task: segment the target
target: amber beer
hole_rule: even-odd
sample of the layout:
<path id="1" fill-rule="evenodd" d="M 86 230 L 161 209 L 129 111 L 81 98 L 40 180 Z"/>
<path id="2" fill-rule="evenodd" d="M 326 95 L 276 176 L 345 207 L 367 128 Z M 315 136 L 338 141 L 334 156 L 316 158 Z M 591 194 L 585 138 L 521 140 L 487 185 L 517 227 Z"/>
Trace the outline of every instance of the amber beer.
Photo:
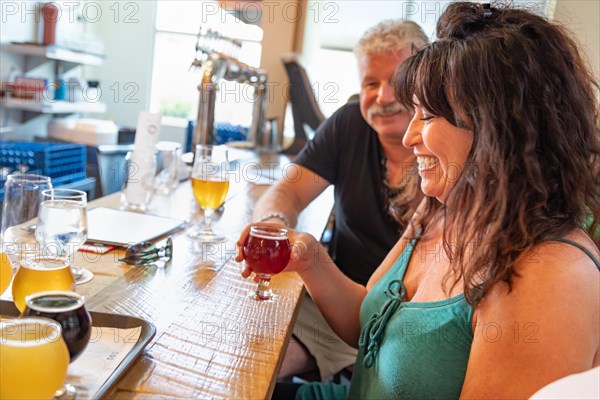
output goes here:
<path id="1" fill-rule="evenodd" d="M 10 283 L 12 276 L 12 272 L 11 263 L 6 253 L 1 251 L 0 252 L 0 295 L 7 289 Z"/>
<path id="2" fill-rule="evenodd" d="M 88 344 L 91 334 L 92 321 L 89 313 L 85 307 L 85 301 L 83 296 L 77 293 L 68 291 L 49 291 L 45 292 L 40 292 L 26 297 L 26 309 L 23 315 L 48 318 L 58 322 L 62 328 L 62 336 L 68 348 L 71 362 L 72 362 L 81 354 Z"/>
<path id="3" fill-rule="evenodd" d="M 14 277 L 12 291 L 14 302 L 19 311 L 23 312 L 26 307 L 25 297 L 34 293 L 51 290 L 75 290 L 76 284 L 73 276 L 71 272 L 70 264 L 66 259 L 51 257 L 35 257 L 20 261 L 20 267 Z"/>
<path id="4" fill-rule="evenodd" d="M 224 203 L 229 187 L 229 180 L 221 180 L 215 179 L 203 180 L 198 177 L 192 177 L 192 185 L 194 197 L 200 206 L 204 209 L 217 209 Z"/>
<path id="5" fill-rule="evenodd" d="M 65 379 L 69 361 L 69 354 L 64 341 L 61 336 L 61 326 L 54 321 L 42 318 L 26 318 L 7 320 L 0 322 L 0 380 L 0 399 L 48 399 L 52 398 L 56 390 L 60 388 Z"/>

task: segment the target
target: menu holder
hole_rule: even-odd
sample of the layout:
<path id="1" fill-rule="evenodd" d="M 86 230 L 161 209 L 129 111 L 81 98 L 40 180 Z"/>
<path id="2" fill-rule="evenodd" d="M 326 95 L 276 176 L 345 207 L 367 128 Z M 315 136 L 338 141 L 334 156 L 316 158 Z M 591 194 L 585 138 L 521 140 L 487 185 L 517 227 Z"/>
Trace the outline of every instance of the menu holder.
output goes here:
<path id="1" fill-rule="evenodd" d="M 102 398 L 109 394 L 114 388 L 116 384 L 128 369 L 132 366 L 134 362 L 140 355 L 146 346 L 156 334 L 156 328 L 152 323 L 136 317 L 117 314 L 90 311 L 93 327 L 97 327 L 124 330 L 139 328 L 140 332 L 139 336 L 133 346 L 104 382 L 89 398 L 97 399 Z M 19 317 L 19 312 L 12 301 L 0 300 L 0 315 L 3 317 Z"/>

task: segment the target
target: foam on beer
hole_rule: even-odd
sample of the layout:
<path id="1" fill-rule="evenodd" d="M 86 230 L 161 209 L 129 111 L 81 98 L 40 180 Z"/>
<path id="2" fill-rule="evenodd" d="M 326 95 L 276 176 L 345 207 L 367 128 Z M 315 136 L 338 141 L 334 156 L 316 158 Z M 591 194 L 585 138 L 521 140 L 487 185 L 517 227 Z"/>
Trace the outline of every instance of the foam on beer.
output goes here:
<path id="1" fill-rule="evenodd" d="M 53 258 L 31 258 L 21 262 L 21 265 L 28 269 L 44 271 L 54 270 L 58 270 L 66 267 L 68 264 L 65 259 Z"/>
<path id="2" fill-rule="evenodd" d="M 250 233 L 250 237 L 251 236 L 258 238 L 269 240 L 282 240 L 286 238 L 285 235 L 266 234 L 264 235 L 259 234 L 255 233 Z"/>
<path id="3" fill-rule="evenodd" d="M 84 297 L 77 293 L 70 291 L 42 291 L 26 297 L 26 301 L 27 307 L 36 311 L 44 313 L 61 313 L 75 310 L 81 307 L 84 303 Z M 47 307 L 37 303 L 36 301 L 43 298 L 60 299 L 68 298 L 72 300 L 69 305 Z"/>
<path id="4" fill-rule="evenodd" d="M 53 342 L 60 339 L 62 334 L 62 329 L 59 324 L 49 319 L 28 317 L 15 320 L 4 321 L 0 322 L 0 344 L 15 347 L 32 347 L 39 346 L 42 342 L 46 343 Z"/>

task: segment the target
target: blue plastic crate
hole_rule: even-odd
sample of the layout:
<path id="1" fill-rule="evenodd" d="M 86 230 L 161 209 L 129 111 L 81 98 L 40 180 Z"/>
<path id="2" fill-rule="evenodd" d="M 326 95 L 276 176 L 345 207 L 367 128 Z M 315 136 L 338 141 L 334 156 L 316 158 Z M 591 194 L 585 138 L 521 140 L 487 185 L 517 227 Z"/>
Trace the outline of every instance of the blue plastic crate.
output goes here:
<path id="1" fill-rule="evenodd" d="M 0 141 L 0 201 L 3 197 L 6 175 L 15 171 L 40 174 L 50 177 L 54 186 L 65 184 L 85 179 L 86 175 L 86 146 L 78 144 L 18 142 Z"/>
<path id="2" fill-rule="evenodd" d="M 229 123 L 224 122 L 220 122 L 215 124 L 215 144 L 224 144 L 231 141 L 244 141 L 247 139 L 249 128 L 238 125 L 233 125 Z"/>

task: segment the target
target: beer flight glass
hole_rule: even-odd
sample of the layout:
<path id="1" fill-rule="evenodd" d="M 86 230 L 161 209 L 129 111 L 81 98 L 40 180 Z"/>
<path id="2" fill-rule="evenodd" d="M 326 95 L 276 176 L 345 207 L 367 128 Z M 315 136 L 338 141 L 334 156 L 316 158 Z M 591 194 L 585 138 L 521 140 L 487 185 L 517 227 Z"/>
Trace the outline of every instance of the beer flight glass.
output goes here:
<path id="1" fill-rule="evenodd" d="M 0 228 L 0 235 L 4 234 L 4 240 L 7 240 L 6 231 L 33 219 L 37 217 L 39 205 L 41 201 L 41 195 L 44 190 L 52 189 L 51 178 L 45 176 L 34 174 L 27 174 L 19 172 L 15 172 L 7 176 L 6 182 L 4 188 L 4 199 L 2 203 L 2 208 Z"/>
<path id="2" fill-rule="evenodd" d="M 57 322 L 44 318 L 27 317 L 0 321 L 0 375 L 0 399 L 50 399 L 65 381 L 69 360 L 69 355 L 67 347 L 61 335 L 63 329 Z"/>
<path id="3" fill-rule="evenodd" d="M 51 178 L 46 176 L 14 172 L 7 176 L 4 188 L 4 199 L 2 203 L 0 234 L 0 251 L 4 252 L 10 260 L 12 265 L 17 266 L 21 258 L 26 258 L 39 252 L 39 246 L 36 240 L 25 228 L 27 224 L 31 224 L 38 214 L 39 206 L 42 200 L 42 192 L 52 188 Z"/>
<path id="4" fill-rule="evenodd" d="M 271 276 L 280 272 L 287 266 L 291 253 L 291 246 L 288 239 L 288 233 L 287 229 L 266 225 L 254 225 L 250 227 L 250 232 L 242 249 L 244 258 L 246 263 L 260 279 L 256 290 L 249 292 L 249 296 L 253 299 L 259 301 L 274 301 L 277 296 L 272 293 L 270 286 Z"/>
<path id="5" fill-rule="evenodd" d="M 47 291 L 33 294 L 26 297 L 26 307 L 23 315 L 28 316 L 41 317 L 53 320 L 60 324 L 62 331 L 62 337 L 68 349 L 71 364 L 82 353 L 87 346 L 89 342 L 91 334 L 92 320 L 90 315 L 85 307 L 85 301 L 83 296 L 74 292 L 68 291 Z M 69 384 L 65 384 L 54 393 L 55 398 L 66 398 L 71 399 L 75 398 L 77 392 L 74 386 Z"/>
<path id="6" fill-rule="evenodd" d="M 22 260 L 13 281 L 12 292 L 14 302 L 19 311 L 23 312 L 26 307 L 26 296 L 42 291 L 55 290 L 74 290 L 76 286 L 74 278 L 71 272 L 70 264 L 67 259 L 47 256 L 39 256 Z"/>
<path id="7" fill-rule="evenodd" d="M 12 269 L 10 260 L 7 254 L 0 249 L 0 296 L 7 289 L 10 284 L 12 277 Z"/>
<path id="8" fill-rule="evenodd" d="M 212 222 L 212 217 L 217 209 L 224 203 L 229 187 L 229 182 L 227 174 L 227 150 L 225 146 L 197 145 L 195 151 L 195 157 L 191 178 L 194 197 L 204 213 L 204 226 L 195 228 L 187 235 L 192 239 L 203 242 L 220 242 L 226 240 L 225 236 L 213 231 L 211 226 Z"/>

